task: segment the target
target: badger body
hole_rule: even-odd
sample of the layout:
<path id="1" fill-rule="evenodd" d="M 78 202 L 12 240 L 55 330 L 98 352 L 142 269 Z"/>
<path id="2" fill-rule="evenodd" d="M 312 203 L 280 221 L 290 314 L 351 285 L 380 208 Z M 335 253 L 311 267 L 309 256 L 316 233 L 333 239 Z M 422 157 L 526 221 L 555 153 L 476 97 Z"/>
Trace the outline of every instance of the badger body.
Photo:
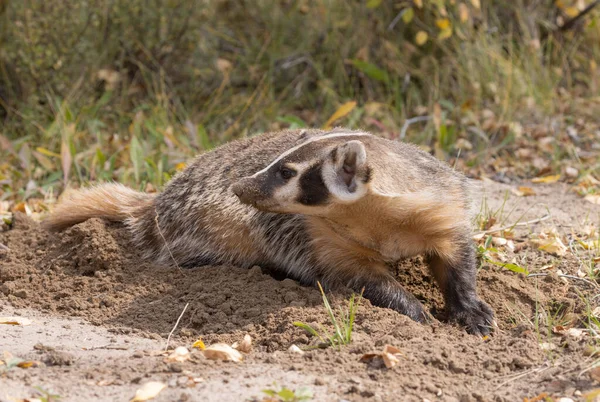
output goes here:
<path id="1" fill-rule="evenodd" d="M 50 230 L 59 230 L 93 217 L 124 222 L 130 230 L 133 242 L 146 259 L 165 265 L 194 266 L 214 264 L 229 264 L 242 267 L 258 265 L 280 272 L 305 284 L 314 284 L 319 280 L 325 287 L 348 286 L 360 292 L 375 305 L 391 308 L 418 321 L 427 321 L 427 316 L 420 302 L 393 278 L 389 266 L 400 259 L 420 254 L 424 255 L 444 296 L 449 319 L 463 325 L 470 333 L 487 334 L 494 318 L 491 309 L 478 298 L 475 285 L 476 263 L 470 228 L 470 185 L 467 179 L 430 155 L 409 144 L 383 139 L 364 132 L 337 129 L 329 132 L 317 130 L 299 130 L 268 133 L 232 142 L 199 156 L 169 182 L 161 193 L 155 196 L 134 191 L 120 184 L 106 184 L 79 191 L 62 200 L 45 223 Z"/>

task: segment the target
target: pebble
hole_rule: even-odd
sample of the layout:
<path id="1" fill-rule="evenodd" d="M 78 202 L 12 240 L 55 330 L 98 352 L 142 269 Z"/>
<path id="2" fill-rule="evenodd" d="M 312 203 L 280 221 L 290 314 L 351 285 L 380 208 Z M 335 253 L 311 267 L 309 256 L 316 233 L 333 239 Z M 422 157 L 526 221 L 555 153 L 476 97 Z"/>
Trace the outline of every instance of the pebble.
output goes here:
<path id="1" fill-rule="evenodd" d="M 574 168 L 569 166 L 565 168 L 565 172 L 566 176 L 571 177 L 569 178 L 574 178 L 578 177 L 579 173 L 578 169 Z"/>

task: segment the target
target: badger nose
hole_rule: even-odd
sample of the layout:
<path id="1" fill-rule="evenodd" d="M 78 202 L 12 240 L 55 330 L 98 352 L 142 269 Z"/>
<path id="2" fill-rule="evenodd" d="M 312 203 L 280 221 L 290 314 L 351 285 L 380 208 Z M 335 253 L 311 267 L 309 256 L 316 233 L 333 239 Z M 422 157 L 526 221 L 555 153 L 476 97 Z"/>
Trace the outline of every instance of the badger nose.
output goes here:
<path id="1" fill-rule="evenodd" d="M 244 193 L 244 189 L 242 183 L 238 182 L 235 182 L 231 187 L 232 192 L 239 198 L 241 199 L 242 198 Z"/>
<path id="2" fill-rule="evenodd" d="M 241 202 L 245 204 L 249 204 L 253 202 L 257 195 L 253 188 L 252 182 L 248 179 L 245 178 L 238 181 L 231 186 L 232 191 L 238 198 Z"/>

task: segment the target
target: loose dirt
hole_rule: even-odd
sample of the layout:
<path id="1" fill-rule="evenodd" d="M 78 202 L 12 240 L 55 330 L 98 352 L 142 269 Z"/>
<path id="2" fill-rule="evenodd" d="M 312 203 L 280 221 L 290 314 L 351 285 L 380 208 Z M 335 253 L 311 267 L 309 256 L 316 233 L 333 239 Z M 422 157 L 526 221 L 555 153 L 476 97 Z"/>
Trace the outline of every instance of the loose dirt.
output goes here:
<path id="1" fill-rule="evenodd" d="M 516 401 L 546 393 L 554 398 L 569 397 L 575 400 L 595 386 L 591 376 L 579 373 L 594 360 L 583 353 L 591 337 L 578 340 L 553 334 L 547 317 L 569 318 L 582 328 L 588 307 L 581 299 L 598 293 L 596 284 L 558 276 L 557 272 L 575 276 L 582 263 L 574 254 L 559 258 L 526 245 L 507 255 L 532 271 L 550 275 L 529 278 L 498 266 L 483 263 L 478 279 L 479 294 L 495 309 L 498 328 L 493 336 L 484 339 L 466 334 L 462 329 L 438 320 L 429 325 L 420 325 L 391 310 L 373 307 L 364 299 L 358 310 L 352 344 L 339 349 L 312 349 L 301 355 L 286 351 L 292 343 L 302 348 L 316 343 L 314 339 L 292 324 L 296 321 L 331 328 L 318 289 L 303 287 L 290 279 L 276 280 L 258 266 L 248 270 L 227 266 L 201 267 L 188 270 L 160 267 L 141 260 L 122 226 L 93 219 L 58 234 L 49 234 L 24 215 L 17 215 L 11 229 L 0 233 L 0 242 L 10 249 L 0 251 L 0 316 L 21 315 L 34 320 L 30 326 L 0 326 L 0 349 L 20 358 L 44 362 L 40 367 L 3 369 L 0 365 L 0 402 L 36 396 L 35 386 L 59 396 L 65 401 L 130 400 L 144 381 L 157 380 L 169 384 L 155 401 L 223 401 L 262 400 L 265 389 L 310 387 L 316 401 L 436 401 Z M 504 206 L 504 214 L 497 214 L 508 223 L 531 220 L 551 213 L 551 219 L 515 229 L 517 240 L 546 227 L 556 227 L 560 233 L 575 233 L 590 223 L 597 223 L 600 207 L 582 200 L 565 185 L 537 185 L 537 196 L 504 198 L 511 186 L 487 182 L 481 199 L 491 210 Z M 186 363 L 167 362 L 157 352 L 165 349 L 168 337 L 185 305 L 189 304 L 168 346 L 189 346 L 200 336 L 205 343 L 240 341 L 246 333 L 253 337 L 254 347 L 241 363 L 207 361 L 197 350 Z M 441 296 L 420 258 L 400 263 L 397 277 L 438 317 L 444 317 Z M 364 353 L 383 349 L 386 343 L 398 347 L 404 354 L 397 366 L 388 370 L 378 361 L 367 363 L 358 361 Z M 345 306 L 350 293 L 342 291 L 329 295 L 334 305 Z M 539 344 L 556 345 L 553 349 Z"/>

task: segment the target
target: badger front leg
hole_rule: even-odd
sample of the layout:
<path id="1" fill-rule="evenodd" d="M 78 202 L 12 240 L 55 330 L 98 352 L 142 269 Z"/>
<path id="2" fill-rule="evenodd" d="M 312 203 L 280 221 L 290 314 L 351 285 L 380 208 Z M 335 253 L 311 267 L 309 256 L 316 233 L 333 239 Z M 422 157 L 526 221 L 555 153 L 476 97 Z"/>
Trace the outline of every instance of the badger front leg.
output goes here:
<path id="1" fill-rule="evenodd" d="M 494 314 L 491 308 L 478 297 L 476 290 L 476 273 L 477 269 L 475 251 L 470 241 L 463 240 L 452 243 L 458 246 L 454 252 L 446 253 L 431 253 L 427 258 L 429 266 L 443 294 L 449 321 L 455 322 L 465 327 L 469 333 L 485 335 L 491 332 Z"/>

